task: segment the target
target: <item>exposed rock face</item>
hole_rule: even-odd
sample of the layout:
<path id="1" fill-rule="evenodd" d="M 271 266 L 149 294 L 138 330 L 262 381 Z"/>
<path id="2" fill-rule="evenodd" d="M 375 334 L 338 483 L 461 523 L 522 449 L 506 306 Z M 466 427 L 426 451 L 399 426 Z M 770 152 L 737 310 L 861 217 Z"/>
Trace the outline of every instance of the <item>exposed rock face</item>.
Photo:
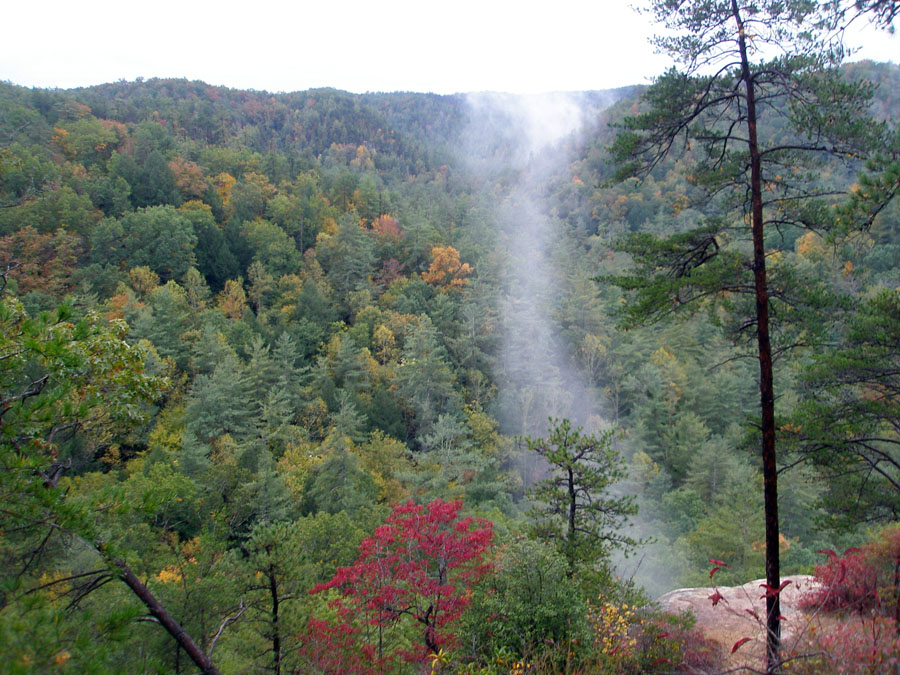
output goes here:
<path id="1" fill-rule="evenodd" d="M 735 587 L 714 587 L 679 589 L 669 592 L 659 598 L 658 602 L 664 610 L 676 613 L 689 609 L 697 618 L 696 627 L 708 637 L 721 645 L 726 667 L 731 668 L 747 667 L 754 669 L 764 668 L 765 642 L 765 600 L 761 598 L 764 592 L 765 578 Z M 810 625 L 811 618 L 797 606 L 801 595 L 810 589 L 814 583 L 813 577 L 806 575 L 795 575 L 781 578 L 792 582 L 781 592 L 782 640 L 787 652 Z M 744 636 L 752 639 L 734 654 L 730 654 L 733 645 Z M 714 607 L 711 597 L 717 591 L 722 597 Z"/>

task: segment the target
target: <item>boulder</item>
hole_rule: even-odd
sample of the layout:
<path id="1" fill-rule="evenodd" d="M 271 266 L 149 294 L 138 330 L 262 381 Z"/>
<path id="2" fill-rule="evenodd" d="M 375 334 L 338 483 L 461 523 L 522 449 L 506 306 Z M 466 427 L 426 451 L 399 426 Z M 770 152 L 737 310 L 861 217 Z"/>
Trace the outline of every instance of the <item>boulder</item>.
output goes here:
<path id="1" fill-rule="evenodd" d="M 765 579 L 733 587 L 709 587 L 677 589 L 663 595 L 657 600 L 663 610 L 676 613 L 688 610 L 696 616 L 696 628 L 709 638 L 721 645 L 725 668 L 740 668 L 745 667 L 757 669 L 764 665 L 765 649 Z M 788 652 L 809 627 L 813 618 L 798 607 L 801 596 L 815 584 L 813 577 L 806 575 L 783 576 L 782 581 L 791 581 L 781 592 L 782 642 Z M 732 654 L 731 650 L 735 643 L 746 637 L 751 639 Z M 720 597 L 714 606 L 713 600 L 718 592 Z"/>

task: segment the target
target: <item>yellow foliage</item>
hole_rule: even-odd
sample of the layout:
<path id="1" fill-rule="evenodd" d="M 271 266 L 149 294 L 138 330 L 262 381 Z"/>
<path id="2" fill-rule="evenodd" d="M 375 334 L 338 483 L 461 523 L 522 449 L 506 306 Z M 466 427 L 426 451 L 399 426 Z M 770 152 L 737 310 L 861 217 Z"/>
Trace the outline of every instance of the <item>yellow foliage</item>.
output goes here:
<path id="1" fill-rule="evenodd" d="M 213 180 L 213 184 L 223 203 L 226 208 L 230 205 L 230 201 L 233 189 L 236 183 L 236 179 L 228 173 L 224 172 L 217 175 Z"/>
<path id="2" fill-rule="evenodd" d="M 665 378 L 667 385 L 666 402 L 670 409 L 674 409 L 681 397 L 687 381 L 687 376 L 683 367 L 669 348 L 662 346 L 651 355 L 651 361 L 659 370 L 661 375 Z"/>
<path id="3" fill-rule="evenodd" d="M 826 252 L 826 248 L 825 243 L 821 236 L 811 231 L 798 238 L 795 243 L 795 250 L 798 255 L 806 259 L 818 259 L 824 256 Z"/>
<path id="4" fill-rule="evenodd" d="M 779 533 L 779 550 L 782 552 L 786 551 L 790 548 L 791 544 L 790 540 L 781 533 Z M 754 541 L 751 545 L 752 550 L 756 552 L 763 552 L 765 549 L 765 541 Z"/>
<path id="5" fill-rule="evenodd" d="M 183 577 L 179 569 L 173 565 L 167 565 L 154 577 L 160 582 L 164 584 L 180 582 L 183 578 Z"/>
<path id="6" fill-rule="evenodd" d="M 111 444 L 106 449 L 101 458 L 102 463 L 110 467 L 120 465 L 122 461 L 121 459 L 120 446 L 117 444 Z"/>
<path id="7" fill-rule="evenodd" d="M 350 161 L 350 166 L 353 167 L 363 169 L 374 169 L 374 162 L 373 157 L 374 151 L 363 145 L 359 145 L 356 149 L 356 157 Z"/>
<path id="8" fill-rule="evenodd" d="M 620 659 L 626 659 L 632 654 L 637 646 L 637 638 L 628 632 L 632 625 L 643 623 L 643 620 L 637 620 L 635 608 L 626 604 L 618 605 L 612 602 L 604 602 L 597 608 L 589 607 L 589 618 L 594 632 L 594 645 L 600 653 L 606 656 L 614 656 Z"/>
<path id="9" fill-rule="evenodd" d="M 483 455 L 487 457 L 500 455 L 502 439 L 498 431 L 498 425 L 495 419 L 482 410 L 471 405 L 467 405 L 465 409 L 466 416 L 465 422 L 471 433 L 473 442 Z"/>
<path id="10" fill-rule="evenodd" d="M 219 466 L 231 466 L 236 467 L 237 463 L 237 445 L 231 435 L 227 433 L 211 441 L 212 449 L 210 456 L 210 460 L 215 464 Z"/>
<path id="11" fill-rule="evenodd" d="M 146 300 L 150 293 L 158 287 L 160 282 L 159 276 L 147 266 L 141 266 L 130 269 L 128 273 L 129 282 L 132 288 L 141 300 Z"/>
<path id="12" fill-rule="evenodd" d="M 635 480 L 642 484 L 647 484 L 660 474 L 660 469 L 650 456 L 642 451 L 637 451 L 632 459 L 631 468 L 631 472 Z"/>
<path id="13" fill-rule="evenodd" d="M 210 214 L 212 214 L 212 210 L 211 206 L 201 201 L 195 199 L 187 201 L 177 209 L 182 212 L 199 211 L 205 211 Z"/>
<path id="14" fill-rule="evenodd" d="M 246 171 L 243 176 L 243 181 L 249 185 L 253 185 L 258 188 L 263 196 L 267 200 L 272 199 L 277 193 L 277 189 L 273 186 L 265 175 L 256 171 Z"/>
<path id="15" fill-rule="evenodd" d="M 199 537 L 195 537 L 181 544 L 181 551 L 189 563 L 193 564 L 197 564 L 196 556 L 201 552 L 203 547 L 201 539 Z"/>
<path id="16" fill-rule="evenodd" d="M 382 365 L 391 360 L 399 357 L 399 352 L 397 349 L 395 336 L 389 327 L 383 324 L 379 324 L 373 329 L 372 344 L 375 350 L 375 356 Z"/>
<path id="17" fill-rule="evenodd" d="M 408 494 L 394 474 L 406 472 L 410 469 L 408 450 L 405 444 L 378 431 L 372 434 L 367 442 L 351 450 L 355 456 L 359 458 L 363 466 L 371 475 L 378 490 L 378 502 L 383 503 L 397 503 L 406 499 Z"/>
<path id="18" fill-rule="evenodd" d="M 654 365 L 663 366 L 672 361 L 676 360 L 674 353 L 669 348 L 664 345 L 655 350 L 651 356 L 651 361 Z"/>
<path id="19" fill-rule="evenodd" d="M 293 497 L 299 501 L 303 494 L 303 488 L 310 470 L 316 465 L 322 461 L 322 457 L 317 451 L 317 447 L 310 443 L 301 443 L 296 445 L 290 445 L 277 463 L 277 472 Z"/>
<path id="20" fill-rule="evenodd" d="M 59 127 L 54 127 L 53 130 L 54 133 L 50 141 L 58 146 L 65 156 L 72 158 L 76 155 L 69 146 L 68 139 L 69 132 L 66 129 Z"/>
<path id="21" fill-rule="evenodd" d="M 243 280 L 241 276 L 234 280 L 230 280 L 226 281 L 225 288 L 217 297 L 217 306 L 229 319 L 240 319 L 249 308 L 247 301 L 247 297 L 243 287 Z"/>
<path id="22" fill-rule="evenodd" d="M 321 225 L 320 232 L 328 235 L 332 236 L 336 235 L 338 231 L 338 227 L 336 221 L 331 217 L 327 217 Z"/>
<path id="23" fill-rule="evenodd" d="M 428 271 L 422 273 L 423 280 L 444 290 L 448 288 L 460 288 L 465 284 L 466 278 L 474 271 L 468 263 L 461 263 L 458 250 L 450 246 L 444 247 L 432 247 L 432 254 L 433 259 Z"/>
<path id="24" fill-rule="evenodd" d="M 39 580 L 41 586 L 46 586 L 45 591 L 50 600 L 55 600 L 62 597 L 71 590 L 71 583 L 59 581 L 69 576 L 69 572 L 59 570 L 52 573 L 46 573 L 42 574 Z"/>

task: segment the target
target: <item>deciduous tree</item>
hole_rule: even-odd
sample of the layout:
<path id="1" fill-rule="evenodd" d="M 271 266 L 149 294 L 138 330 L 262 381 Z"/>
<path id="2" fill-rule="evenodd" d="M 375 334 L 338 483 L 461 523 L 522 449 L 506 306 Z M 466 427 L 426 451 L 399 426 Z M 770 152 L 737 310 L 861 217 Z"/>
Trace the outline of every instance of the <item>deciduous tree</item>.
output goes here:
<path id="1" fill-rule="evenodd" d="M 345 630 L 341 633 L 359 639 L 352 628 L 365 626 L 376 629 L 377 641 L 366 650 L 376 663 L 387 657 L 384 647 L 384 631 L 408 620 L 419 627 L 421 644 L 409 654 L 399 646 L 393 646 L 408 661 L 419 662 L 429 653 L 435 653 L 444 645 L 453 644 L 456 638 L 449 628 L 450 623 L 459 618 L 470 602 L 469 588 L 488 572 L 484 557 L 492 541 L 492 526 L 490 522 L 469 517 L 460 518 L 461 501 L 447 502 L 437 500 L 426 505 L 406 504 L 397 506 L 382 526 L 360 544 L 358 558 L 352 566 L 339 568 L 332 580 L 315 588 L 314 593 L 335 589 L 341 593 L 332 603 Z M 335 632 L 325 630 L 319 637 L 336 636 Z"/>

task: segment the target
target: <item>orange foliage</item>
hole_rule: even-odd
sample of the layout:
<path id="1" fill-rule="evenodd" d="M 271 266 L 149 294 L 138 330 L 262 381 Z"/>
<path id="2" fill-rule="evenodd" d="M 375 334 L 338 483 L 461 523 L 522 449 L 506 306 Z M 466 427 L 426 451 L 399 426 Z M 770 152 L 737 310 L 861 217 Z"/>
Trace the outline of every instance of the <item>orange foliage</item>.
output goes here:
<path id="1" fill-rule="evenodd" d="M 386 214 L 378 217 L 372 223 L 371 231 L 380 238 L 399 241 L 403 236 L 403 232 L 399 226 L 398 221 L 392 216 Z"/>
<path id="2" fill-rule="evenodd" d="M 109 320 L 120 319 L 124 319 L 125 311 L 131 304 L 135 303 L 135 299 L 133 294 L 125 292 L 114 295 L 107 301 L 107 307 L 106 318 Z M 143 303 L 136 303 L 138 307 Z"/>
<path id="3" fill-rule="evenodd" d="M 84 104 L 73 101 L 68 101 L 61 105 L 60 113 L 60 117 L 66 120 L 75 121 L 90 116 L 92 112 L 90 107 Z"/>
<path id="4" fill-rule="evenodd" d="M 75 267 L 80 251 L 81 241 L 79 237 L 60 229 L 53 233 L 39 234 L 29 225 L 14 233 L 0 238 L 0 261 L 5 269 L 9 263 L 18 263 L 17 267 L 10 271 L 9 278 L 15 280 L 20 294 L 25 294 L 31 291 L 38 290 L 59 296 L 71 290 L 70 276 Z"/>
<path id="5" fill-rule="evenodd" d="M 168 165 L 174 175 L 176 184 L 182 195 L 187 199 L 202 197 L 207 187 L 201 167 L 194 163 L 179 157 L 177 157 L 168 163 Z"/>
<path id="6" fill-rule="evenodd" d="M 460 262 L 459 253 L 456 249 L 450 246 L 432 248 L 433 259 L 428 271 L 422 273 L 422 277 L 426 282 L 444 289 L 451 288 L 460 288 L 465 284 L 466 278 L 474 271 L 469 264 Z"/>

